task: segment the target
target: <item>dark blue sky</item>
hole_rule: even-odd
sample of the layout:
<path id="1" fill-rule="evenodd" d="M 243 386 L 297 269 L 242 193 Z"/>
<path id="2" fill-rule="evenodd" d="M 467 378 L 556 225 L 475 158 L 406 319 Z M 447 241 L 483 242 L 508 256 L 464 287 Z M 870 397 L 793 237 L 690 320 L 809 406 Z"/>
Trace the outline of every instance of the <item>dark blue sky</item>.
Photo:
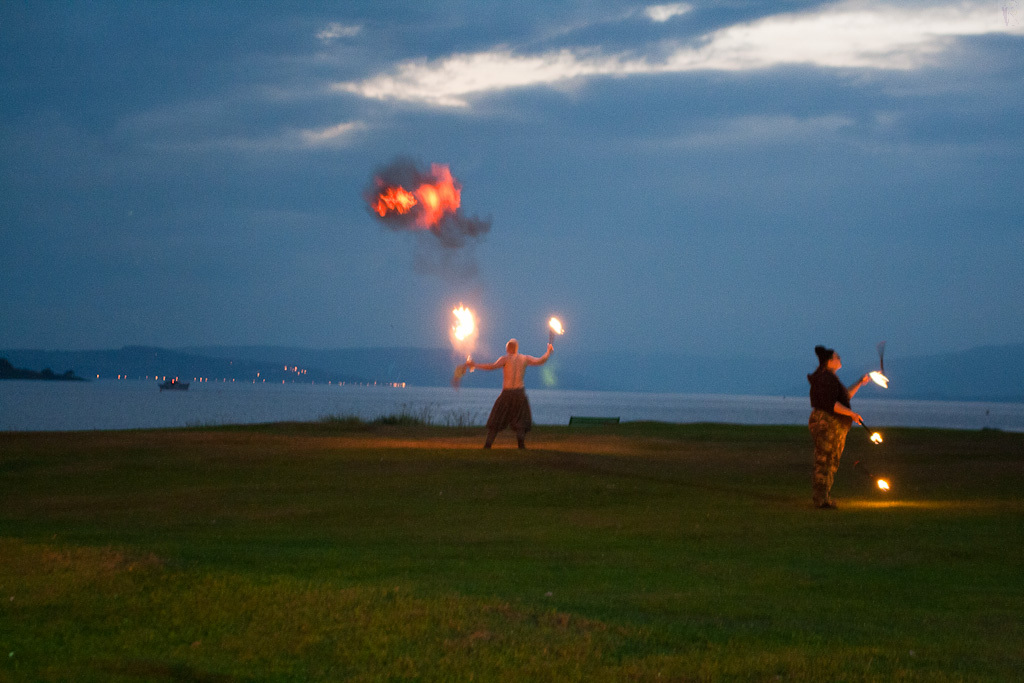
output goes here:
<path id="1" fill-rule="evenodd" d="M 910 355 L 1024 341 L 1024 13 L 1017 0 L 964 2 L 574 3 L 439 2 L 435 3 L 37 2 L 0 2 L 0 347 L 109 348 L 125 345 L 275 344 L 312 347 L 447 346 L 452 308 L 462 301 L 479 314 L 481 355 L 495 354 L 510 335 L 521 338 L 525 353 L 542 352 L 547 317 L 561 315 L 575 350 L 662 350 L 713 355 L 796 355 L 819 343 L 869 352 L 884 338 L 891 354 Z M 376 170 L 398 158 L 448 165 L 462 185 L 462 212 L 492 221 L 490 232 L 460 249 L 445 249 L 429 233 L 389 231 L 367 209 L 363 195 Z"/>

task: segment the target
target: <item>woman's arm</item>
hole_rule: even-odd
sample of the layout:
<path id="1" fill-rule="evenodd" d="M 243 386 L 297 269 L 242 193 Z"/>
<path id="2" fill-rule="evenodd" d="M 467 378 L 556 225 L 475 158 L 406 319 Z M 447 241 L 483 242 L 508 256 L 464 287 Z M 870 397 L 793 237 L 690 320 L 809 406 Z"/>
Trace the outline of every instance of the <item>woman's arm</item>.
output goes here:
<path id="1" fill-rule="evenodd" d="M 870 381 L 870 375 L 866 374 L 855 384 L 851 386 L 847 389 L 850 399 L 855 395 L 860 388 Z"/>
<path id="2" fill-rule="evenodd" d="M 861 424 L 863 423 L 862 417 L 858 414 L 837 401 L 833 407 L 834 413 L 843 415 L 851 418 L 855 422 Z"/>

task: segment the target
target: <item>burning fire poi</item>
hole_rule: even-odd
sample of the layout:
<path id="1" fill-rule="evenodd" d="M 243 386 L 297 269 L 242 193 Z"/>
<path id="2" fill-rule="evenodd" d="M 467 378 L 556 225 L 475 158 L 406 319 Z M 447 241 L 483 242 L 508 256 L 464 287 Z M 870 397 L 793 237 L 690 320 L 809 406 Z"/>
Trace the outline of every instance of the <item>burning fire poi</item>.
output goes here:
<path id="1" fill-rule="evenodd" d="M 877 445 L 883 443 L 883 438 L 881 434 L 876 431 L 872 431 L 862 420 L 858 423 L 869 433 L 869 437 L 872 442 Z"/>
<path id="2" fill-rule="evenodd" d="M 428 171 L 419 170 L 411 161 L 399 159 L 375 173 L 371 186 L 365 191 L 364 196 L 370 209 L 377 218 L 393 229 L 415 231 L 427 230 L 434 234 L 446 248 L 461 248 L 468 238 L 478 238 L 490 230 L 490 222 L 474 217 L 466 217 L 460 213 L 462 185 L 453 177 L 448 165 L 432 163 Z"/>
<path id="3" fill-rule="evenodd" d="M 869 479 L 873 479 L 875 484 L 879 490 L 886 493 L 890 491 L 890 486 L 887 480 L 883 478 L 875 478 L 873 474 L 859 461 L 854 462 L 854 468 L 860 471 Z"/>

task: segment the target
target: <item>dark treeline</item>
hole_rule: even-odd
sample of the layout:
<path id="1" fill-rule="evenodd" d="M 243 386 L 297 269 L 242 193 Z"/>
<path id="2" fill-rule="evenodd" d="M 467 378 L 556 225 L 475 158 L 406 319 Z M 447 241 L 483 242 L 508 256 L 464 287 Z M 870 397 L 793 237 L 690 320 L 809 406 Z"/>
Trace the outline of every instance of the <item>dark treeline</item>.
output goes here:
<path id="1" fill-rule="evenodd" d="M 56 374 L 53 370 L 48 367 L 39 372 L 14 367 L 7 358 L 0 358 L 0 379 L 29 379 L 46 380 L 69 381 L 85 381 L 83 377 L 76 376 L 73 370 L 68 370 L 62 374 Z"/>

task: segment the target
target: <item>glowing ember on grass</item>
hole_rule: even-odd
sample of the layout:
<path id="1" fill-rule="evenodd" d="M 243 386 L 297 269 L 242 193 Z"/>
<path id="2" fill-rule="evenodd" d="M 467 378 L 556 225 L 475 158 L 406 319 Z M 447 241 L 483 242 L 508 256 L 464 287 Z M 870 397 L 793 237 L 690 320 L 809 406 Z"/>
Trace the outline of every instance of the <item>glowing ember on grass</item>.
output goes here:
<path id="1" fill-rule="evenodd" d="M 854 469 L 858 470 L 869 479 L 874 481 L 878 489 L 883 492 L 890 492 L 890 487 L 889 482 L 883 478 L 875 478 L 873 474 L 859 461 L 854 462 Z"/>

